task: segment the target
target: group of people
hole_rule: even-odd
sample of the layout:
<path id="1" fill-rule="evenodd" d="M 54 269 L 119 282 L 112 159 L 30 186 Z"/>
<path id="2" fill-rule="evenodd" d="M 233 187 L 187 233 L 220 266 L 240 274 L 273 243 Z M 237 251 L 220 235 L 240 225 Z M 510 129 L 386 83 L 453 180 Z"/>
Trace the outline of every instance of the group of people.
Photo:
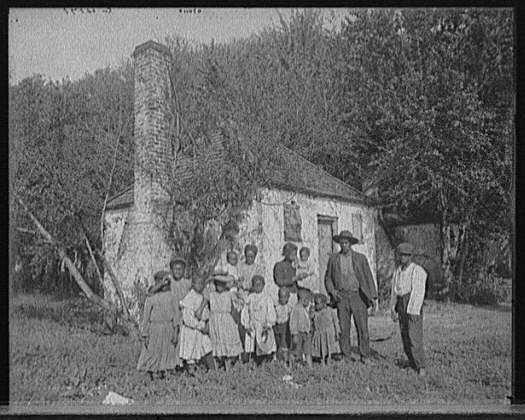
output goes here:
<path id="1" fill-rule="evenodd" d="M 291 367 L 298 363 L 312 367 L 312 360 L 317 358 L 323 365 L 341 354 L 344 359 L 356 361 L 351 348 L 351 319 L 353 315 L 358 337 L 359 359 L 364 364 L 372 364 L 368 326 L 369 308 L 377 308 L 377 290 L 366 256 L 353 250 L 351 246 L 359 241 L 348 231 L 343 231 L 333 239 L 342 249 L 329 257 L 324 279 L 327 295 L 315 288 L 317 270 L 311 265 L 309 248 L 302 247 L 297 258 L 298 247 L 292 243 L 286 243 L 283 248 L 283 260 L 274 264 L 273 279 L 279 289 L 275 298 L 265 291 L 265 279 L 256 261 L 258 250 L 255 245 L 245 245 L 243 262 L 234 251 L 227 252 L 225 261 L 218 264 L 209 280 L 196 275 L 190 280 L 185 277 L 186 261 L 178 256 L 170 261 L 170 271 L 157 272 L 144 304 L 141 325 L 142 348 L 137 369 L 164 377 L 167 371 L 186 369 L 190 374 L 200 365 L 208 369 L 223 368 L 227 370 L 236 362 L 254 362 L 258 365 L 267 361 L 278 360 Z M 399 263 L 393 275 L 390 308 L 393 322 L 399 321 L 404 350 L 412 367 L 422 376 L 425 372 L 422 332 L 422 309 L 426 278 L 425 270 L 410 260 L 414 251 L 411 244 L 403 243 L 398 246 Z"/>

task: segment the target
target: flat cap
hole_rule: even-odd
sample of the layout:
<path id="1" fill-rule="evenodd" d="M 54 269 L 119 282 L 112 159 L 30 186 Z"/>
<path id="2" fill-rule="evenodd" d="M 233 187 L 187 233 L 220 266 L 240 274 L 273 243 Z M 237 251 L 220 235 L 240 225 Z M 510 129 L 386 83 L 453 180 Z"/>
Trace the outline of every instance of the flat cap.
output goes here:
<path id="1" fill-rule="evenodd" d="M 402 242 L 404 243 L 400 243 L 397 247 L 397 251 L 399 254 L 412 255 L 413 255 L 414 251 L 414 249 L 413 245 L 407 242 Z"/>

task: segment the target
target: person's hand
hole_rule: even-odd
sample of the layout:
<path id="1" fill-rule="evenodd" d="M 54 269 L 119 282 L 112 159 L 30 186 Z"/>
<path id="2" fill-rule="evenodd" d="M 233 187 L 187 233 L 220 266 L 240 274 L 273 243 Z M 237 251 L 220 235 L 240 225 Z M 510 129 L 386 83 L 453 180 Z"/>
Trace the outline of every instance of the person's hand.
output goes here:
<path id="1" fill-rule="evenodd" d="M 299 341 L 299 339 L 298 335 L 294 334 L 296 335 L 292 335 L 292 343 L 295 345 L 297 345 Z"/>
<path id="2" fill-rule="evenodd" d="M 338 302 L 341 300 L 341 295 L 339 291 L 335 290 L 332 293 L 332 295 L 335 301 Z"/>
<path id="3" fill-rule="evenodd" d="M 144 346 L 146 349 L 148 346 L 148 336 L 141 336 L 140 339 L 141 342 Z"/>
<path id="4" fill-rule="evenodd" d="M 399 317 L 395 309 L 396 308 L 391 308 L 391 318 L 393 322 L 397 322 L 399 318 Z"/>
<path id="5" fill-rule="evenodd" d="M 172 339 L 172 343 L 175 345 L 177 344 L 179 336 L 180 329 L 179 325 L 178 325 L 174 327 L 174 334 Z"/>

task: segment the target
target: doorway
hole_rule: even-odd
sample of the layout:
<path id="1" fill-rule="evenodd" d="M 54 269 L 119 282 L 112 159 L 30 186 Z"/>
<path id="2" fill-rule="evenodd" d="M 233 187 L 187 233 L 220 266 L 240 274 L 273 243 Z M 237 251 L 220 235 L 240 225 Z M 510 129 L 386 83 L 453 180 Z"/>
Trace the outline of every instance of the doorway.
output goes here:
<path id="1" fill-rule="evenodd" d="M 324 280 L 329 256 L 335 251 L 334 246 L 333 237 L 337 230 L 337 217 L 318 215 L 318 233 L 319 255 L 319 272 L 318 285 L 317 289 L 323 294 L 327 295 Z"/>

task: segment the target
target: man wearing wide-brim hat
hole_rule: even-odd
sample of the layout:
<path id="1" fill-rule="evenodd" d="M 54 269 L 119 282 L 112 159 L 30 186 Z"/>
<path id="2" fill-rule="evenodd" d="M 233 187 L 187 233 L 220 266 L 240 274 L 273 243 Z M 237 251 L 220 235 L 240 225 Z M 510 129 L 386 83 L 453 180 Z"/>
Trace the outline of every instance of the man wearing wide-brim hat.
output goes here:
<path id="1" fill-rule="evenodd" d="M 425 270 L 420 266 L 412 261 L 412 257 L 414 253 L 414 248 L 412 244 L 404 242 L 398 245 L 397 249 L 398 265 L 395 270 L 392 277 L 391 299 L 390 303 L 392 320 L 395 322 L 399 321 L 402 341 L 404 350 L 409 360 L 411 367 L 415 369 L 421 377 L 425 375 L 425 360 L 423 344 L 423 314 L 422 307 L 424 299 L 427 274 Z"/>
<path id="2" fill-rule="evenodd" d="M 363 363 L 369 363 L 370 349 L 368 327 L 368 308 L 373 305 L 377 297 L 377 289 L 366 256 L 351 249 L 352 245 L 360 242 L 349 231 L 344 230 L 338 235 L 334 236 L 334 241 L 340 244 L 341 251 L 329 257 L 325 279 L 326 290 L 336 303 L 341 330 L 340 346 L 344 356 L 351 359 L 351 319 L 353 314 L 358 335 L 359 351 Z"/>

